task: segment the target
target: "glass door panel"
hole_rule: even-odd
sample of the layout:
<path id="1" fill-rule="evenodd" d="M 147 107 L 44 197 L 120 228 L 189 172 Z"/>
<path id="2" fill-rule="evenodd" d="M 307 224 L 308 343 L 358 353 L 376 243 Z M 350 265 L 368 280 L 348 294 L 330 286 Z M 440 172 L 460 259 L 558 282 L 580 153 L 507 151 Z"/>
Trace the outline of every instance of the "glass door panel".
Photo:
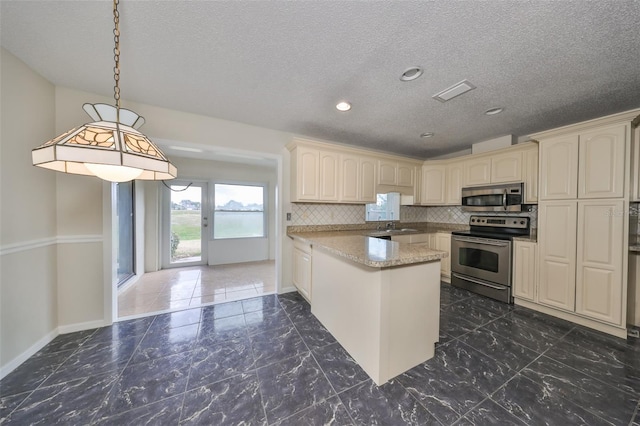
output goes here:
<path id="1" fill-rule="evenodd" d="M 165 262 L 163 262 L 165 267 L 185 266 L 207 263 L 206 246 L 208 242 L 207 232 L 206 197 L 206 183 L 174 182 L 169 186 L 168 195 L 169 202 L 168 209 L 168 234 L 165 238 L 167 251 L 164 256 Z"/>

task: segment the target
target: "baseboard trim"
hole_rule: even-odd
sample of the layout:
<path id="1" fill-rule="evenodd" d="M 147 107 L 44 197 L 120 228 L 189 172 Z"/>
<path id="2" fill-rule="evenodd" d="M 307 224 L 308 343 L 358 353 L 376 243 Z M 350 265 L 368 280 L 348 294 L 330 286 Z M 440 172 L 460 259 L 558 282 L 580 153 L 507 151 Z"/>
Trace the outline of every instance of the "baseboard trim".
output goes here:
<path id="1" fill-rule="evenodd" d="M 514 298 L 515 305 L 521 306 L 549 315 L 559 318 L 605 333 L 621 338 L 626 339 L 627 337 L 627 332 L 626 327 L 622 328 L 605 324 L 566 312 L 558 310 L 545 306 L 529 301 L 517 298 Z"/>
<path id="2" fill-rule="evenodd" d="M 292 292 L 297 291 L 297 288 L 294 286 L 288 286 L 290 287 L 280 288 L 278 294 L 282 294 Z"/>
<path id="3" fill-rule="evenodd" d="M 39 351 L 56 337 L 60 334 L 58 329 L 56 328 L 44 336 L 32 345 L 32 346 L 0 368 L 0 379 L 2 379 L 14 370 L 28 359 Z"/>
<path id="4" fill-rule="evenodd" d="M 72 324 L 58 327 L 47 334 L 37 341 L 30 347 L 22 353 L 17 356 L 5 365 L 0 368 L 0 380 L 6 376 L 39 351 L 59 335 L 98 328 L 105 326 L 104 320 L 96 320 L 87 322 Z"/>
<path id="5" fill-rule="evenodd" d="M 96 320 L 92 321 L 86 322 L 66 325 L 57 327 L 59 334 L 65 334 L 93 329 L 102 327 L 106 326 L 104 320 Z"/>

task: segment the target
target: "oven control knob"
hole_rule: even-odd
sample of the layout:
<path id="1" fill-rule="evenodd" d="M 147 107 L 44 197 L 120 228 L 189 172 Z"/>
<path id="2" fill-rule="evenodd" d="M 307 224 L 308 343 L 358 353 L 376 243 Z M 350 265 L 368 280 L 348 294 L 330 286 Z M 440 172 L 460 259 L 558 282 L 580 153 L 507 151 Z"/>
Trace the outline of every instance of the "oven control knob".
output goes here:
<path id="1" fill-rule="evenodd" d="M 525 221 L 521 221 L 520 224 L 524 225 L 525 223 Z"/>

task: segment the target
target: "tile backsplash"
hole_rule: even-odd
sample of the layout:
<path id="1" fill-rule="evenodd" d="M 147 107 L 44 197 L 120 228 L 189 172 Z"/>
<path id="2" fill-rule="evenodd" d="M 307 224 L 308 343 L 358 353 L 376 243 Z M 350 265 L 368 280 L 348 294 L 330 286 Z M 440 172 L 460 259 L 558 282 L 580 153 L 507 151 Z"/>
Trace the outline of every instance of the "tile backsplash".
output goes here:
<path id="1" fill-rule="evenodd" d="M 292 203 L 291 208 L 292 219 L 287 225 L 294 226 L 321 225 L 354 224 L 365 224 L 365 205 L 305 203 Z M 460 206 L 427 207 L 423 206 L 401 206 L 401 222 L 433 222 L 468 225 L 471 213 L 463 212 Z M 537 228 L 537 207 L 535 204 L 531 212 L 495 214 L 498 215 L 531 217 L 531 228 Z"/>

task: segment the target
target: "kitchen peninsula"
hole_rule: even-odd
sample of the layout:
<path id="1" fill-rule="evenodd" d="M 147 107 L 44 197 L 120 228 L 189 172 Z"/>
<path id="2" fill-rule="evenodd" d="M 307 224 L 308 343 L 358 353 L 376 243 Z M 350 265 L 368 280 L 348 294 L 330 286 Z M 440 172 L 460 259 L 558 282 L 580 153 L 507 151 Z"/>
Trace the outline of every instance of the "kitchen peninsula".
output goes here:
<path id="1" fill-rule="evenodd" d="M 409 244 L 369 237 L 361 231 L 301 232 L 288 234 L 296 242 L 306 244 L 312 248 L 311 280 L 312 286 L 311 308 L 312 312 L 377 384 L 381 385 L 392 378 L 433 357 L 435 344 L 439 335 L 440 260 L 447 256 L 446 252 L 431 249 L 424 243 Z"/>

